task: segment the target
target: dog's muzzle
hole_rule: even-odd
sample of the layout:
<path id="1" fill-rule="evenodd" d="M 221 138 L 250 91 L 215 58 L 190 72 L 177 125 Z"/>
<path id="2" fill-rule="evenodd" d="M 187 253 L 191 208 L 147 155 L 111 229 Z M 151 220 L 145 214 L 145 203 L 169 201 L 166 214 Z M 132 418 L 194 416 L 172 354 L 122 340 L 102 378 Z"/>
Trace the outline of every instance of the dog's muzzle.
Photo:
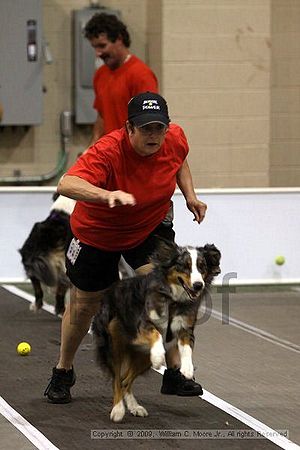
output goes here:
<path id="1" fill-rule="evenodd" d="M 187 285 L 181 277 L 178 277 L 178 281 L 179 281 L 183 288 L 186 292 L 191 300 L 196 300 L 194 299 L 198 298 L 204 287 L 204 283 L 200 282 L 195 282 L 191 288 Z"/>

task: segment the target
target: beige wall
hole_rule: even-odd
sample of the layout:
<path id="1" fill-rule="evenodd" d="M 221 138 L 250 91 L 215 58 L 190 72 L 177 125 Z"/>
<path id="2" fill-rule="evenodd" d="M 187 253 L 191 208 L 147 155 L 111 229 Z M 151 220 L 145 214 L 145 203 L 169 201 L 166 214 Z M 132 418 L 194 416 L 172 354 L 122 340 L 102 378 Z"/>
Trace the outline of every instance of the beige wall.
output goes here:
<path id="1" fill-rule="evenodd" d="M 300 185 L 299 127 L 300 71 L 299 55 L 300 41 L 300 0 L 104 0 L 101 5 L 120 10 L 132 37 L 132 51 L 150 64 L 157 74 L 161 84 L 161 91 L 168 101 L 172 119 L 184 127 L 190 144 L 190 163 L 196 187 L 219 187 Z M 33 128 L 28 131 L 7 129 L 0 134 L 0 178 L 20 170 L 24 175 L 46 173 L 55 168 L 60 147 L 59 116 L 61 111 L 72 108 L 71 10 L 88 6 L 88 0 L 43 0 L 44 31 L 54 58 L 53 64 L 44 67 L 44 121 L 42 126 Z M 85 148 L 90 139 L 90 126 L 74 128 L 74 135 L 70 144 L 69 165 L 75 158 L 77 153 Z"/>
<path id="2" fill-rule="evenodd" d="M 269 181 L 269 122 L 270 100 L 270 0 L 186 0 L 183 5 L 182 0 L 165 0 L 163 10 L 163 80 L 164 92 L 169 101 L 173 119 L 183 126 L 187 133 L 191 146 L 190 163 L 193 170 L 195 185 L 204 187 L 267 186 Z"/>
<path id="3" fill-rule="evenodd" d="M 300 180 L 300 0 L 274 0 L 272 6 L 272 83 L 271 90 L 272 94 L 270 162 L 270 182 L 272 186 L 300 186 Z"/>

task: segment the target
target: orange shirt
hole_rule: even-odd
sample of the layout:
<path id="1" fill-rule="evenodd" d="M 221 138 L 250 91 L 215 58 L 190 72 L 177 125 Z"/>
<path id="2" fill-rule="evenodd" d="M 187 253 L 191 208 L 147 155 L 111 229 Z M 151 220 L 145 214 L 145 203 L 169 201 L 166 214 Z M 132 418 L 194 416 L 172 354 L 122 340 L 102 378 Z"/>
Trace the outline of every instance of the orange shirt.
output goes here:
<path id="1" fill-rule="evenodd" d="M 68 171 L 67 174 L 83 178 L 92 184 L 110 191 L 121 190 L 132 194 L 136 200 L 136 206 L 121 206 L 109 208 L 107 204 L 78 201 L 71 216 L 71 226 L 73 234 L 82 242 L 100 249 L 110 251 L 120 251 L 135 247 L 145 240 L 150 233 L 158 226 L 165 217 L 170 205 L 170 201 L 176 186 L 176 175 L 188 153 L 188 145 L 183 130 L 177 125 L 171 124 L 163 144 L 158 151 L 150 156 L 142 156 L 135 152 L 131 145 L 125 127 L 102 137 L 82 155 Z"/>
<path id="2" fill-rule="evenodd" d="M 127 105 L 130 99 L 134 96 L 145 91 L 158 92 L 158 83 L 155 75 L 148 66 L 134 55 L 131 55 L 130 59 L 125 63 L 115 70 L 111 70 L 108 66 L 104 65 L 97 70 L 94 77 L 94 89 L 95 93 L 94 108 L 98 111 L 104 122 L 104 134 L 108 133 L 116 129 L 123 127 L 127 118 Z"/>

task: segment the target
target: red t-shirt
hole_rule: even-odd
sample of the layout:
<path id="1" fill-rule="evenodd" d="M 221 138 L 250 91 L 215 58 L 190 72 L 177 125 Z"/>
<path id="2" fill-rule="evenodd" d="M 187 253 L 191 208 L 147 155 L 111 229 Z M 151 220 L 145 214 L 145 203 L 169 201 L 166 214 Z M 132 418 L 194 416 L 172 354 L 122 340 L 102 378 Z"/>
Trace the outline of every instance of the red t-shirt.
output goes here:
<path id="1" fill-rule="evenodd" d="M 134 55 L 131 55 L 130 59 L 125 63 L 115 70 L 111 70 L 108 66 L 104 65 L 97 70 L 94 76 L 94 89 L 95 93 L 94 108 L 98 111 L 104 122 L 104 134 L 108 133 L 116 129 L 123 127 L 127 118 L 127 105 L 130 99 L 134 96 L 145 91 L 158 92 L 158 83 L 155 75 L 146 64 Z"/>
<path id="2" fill-rule="evenodd" d="M 111 251 L 119 251 L 135 247 L 145 240 L 148 235 L 158 226 L 165 217 L 170 205 L 170 201 L 176 186 L 176 175 L 188 153 L 188 145 L 183 130 L 177 125 L 171 124 L 163 144 L 157 152 L 149 156 L 142 156 L 135 152 L 131 145 L 125 127 L 102 137 L 82 155 L 68 171 L 66 175 L 79 176 L 94 185 L 110 191 L 121 190 L 132 194 L 136 200 L 136 206 L 119 206 L 110 209 L 107 204 L 78 201 L 71 216 L 71 227 L 74 235 L 82 242 L 100 249 Z"/>

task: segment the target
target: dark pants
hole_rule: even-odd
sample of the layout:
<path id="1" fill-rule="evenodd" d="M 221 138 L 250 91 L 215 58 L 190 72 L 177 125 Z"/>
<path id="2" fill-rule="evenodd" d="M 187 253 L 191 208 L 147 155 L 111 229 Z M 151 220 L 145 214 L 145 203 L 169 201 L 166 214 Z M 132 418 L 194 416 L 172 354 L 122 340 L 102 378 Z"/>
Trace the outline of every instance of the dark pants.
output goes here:
<path id="1" fill-rule="evenodd" d="M 122 254 L 125 260 L 134 270 L 143 265 L 148 264 L 150 255 L 153 253 L 158 242 L 159 237 L 174 241 L 175 235 L 171 222 L 166 225 L 161 223 L 139 246 L 128 250 L 117 252 L 112 252 L 101 250 L 85 244 L 81 242 L 70 232 L 67 242 L 66 253 L 66 272 L 70 280 L 75 287 L 84 291 L 98 291 L 106 288 L 119 279 L 119 261 Z"/>

